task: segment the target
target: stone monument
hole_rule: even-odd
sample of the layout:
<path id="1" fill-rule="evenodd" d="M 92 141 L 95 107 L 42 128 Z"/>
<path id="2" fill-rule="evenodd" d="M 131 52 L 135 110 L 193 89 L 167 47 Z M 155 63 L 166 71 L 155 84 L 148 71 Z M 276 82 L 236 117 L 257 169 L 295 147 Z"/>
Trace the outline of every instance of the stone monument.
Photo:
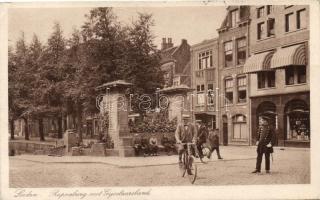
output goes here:
<path id="1" fill-rule="evenodd" d="M 160 90 L 160 96 L 159 101 L 163 100 L 168 101 L 167 108 L 168 106 L 168 114 L 169 120 L 174 120 L 172 119 L 177 118 L 178 125 L 180 123 L 181 123 L 183 115 L 187 115 L 191 118 L 193 118 L 192 113 L 193 96 L 192 96 L 190 92 L 194 90 L 185 85 L 179 85 L 177 86 L 173 86 L 165 88 Z"/>
<path id="2" fill-rule="evenodd" d="M 122 80 L 116 80 L 118 81 L 109 82 L 97 87 L 97 90 L 104 91 L 103 96 L 102 104 L 105 106 L 99 111 L 103 113 L 108 112 L 108 122 L 109 126 L 108 129 L 108 133 L 110 137 L 114 144 L 114 149 L 106 149 L 106 156 L 116 156 L 125 157 L 134 156 L 134 150 L 132 146 L 132 135 L 130 132 L 128 125 L 128 100 L 125 95 L 125 90 L 133 85 Z"/>

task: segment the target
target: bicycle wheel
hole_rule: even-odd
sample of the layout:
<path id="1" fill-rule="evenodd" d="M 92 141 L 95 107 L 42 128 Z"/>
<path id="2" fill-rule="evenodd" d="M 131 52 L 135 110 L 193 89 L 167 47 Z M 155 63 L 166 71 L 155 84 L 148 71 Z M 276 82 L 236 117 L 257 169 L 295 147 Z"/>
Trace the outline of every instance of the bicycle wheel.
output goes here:
<path id="1" fill-rule="evenodd" d="M 179 163 L 179 169 L 182 177 L 184 177 L 186 172 L 187 161 L 186 157 L 187 159 L 186 153 L 183 153 L 182 158 L 182 163 Z"/>
<path id="2" fill-rule="evenodd" d="M 186 170 L 188 175 L 189 181 L 193 184 L 195 182 L 197 175 L 197 166 L 195 162 L 194 163 L 194 159 L 193 156 L 188 156 L 187 163 L 188 161 L 187 166 L 187 170 Z"/>
<path id="3" fill-rule="evenodd" d="M 203 158 L 200 159 L 202 163 L 206 163 L 205 164 L 210 160 L 206 157 L 208 156 L 210 152 L 210 148 L 206 147 L 208 146 L 203 146 L 201 150 L 202 150 Z"/>

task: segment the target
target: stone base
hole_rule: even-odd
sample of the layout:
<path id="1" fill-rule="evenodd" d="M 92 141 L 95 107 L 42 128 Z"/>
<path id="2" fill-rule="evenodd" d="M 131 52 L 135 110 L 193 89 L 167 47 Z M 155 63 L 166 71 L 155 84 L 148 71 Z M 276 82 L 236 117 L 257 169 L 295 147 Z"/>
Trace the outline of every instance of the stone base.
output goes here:
<path id="1" fill-rule="evenodd" d="M 133 147 L 127 147 L 129 148 L 115 149 L 106 149 L 106 156 L 112 156 L 127 157 L 134 157 L 135 155 Z"/>

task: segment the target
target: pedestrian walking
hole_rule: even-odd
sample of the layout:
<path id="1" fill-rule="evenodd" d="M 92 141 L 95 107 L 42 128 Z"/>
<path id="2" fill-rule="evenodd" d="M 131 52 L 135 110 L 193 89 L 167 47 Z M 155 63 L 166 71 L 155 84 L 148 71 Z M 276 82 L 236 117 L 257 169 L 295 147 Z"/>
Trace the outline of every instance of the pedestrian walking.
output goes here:
<path id="1" fill-rule="evenodd" d="M 207 142 L 206 141 L 208 136 L 208 130 L 204 122 L 200 121 L 199 123 L 200 125 L 198 129 L 198 130 L 197 147 L 200 159 L 201 157 L 201 160 L 204 156 L 202 150 L 203 144 Z"/>
<path id="2" fill-rule="evenodd" d="M 256 169 L 251 173 L 260 173 L 261 171 L 261 166 L 263 154 L 265 155 L 265 167 L 266 173 L 270 173 L 270 154 L 273 153 L 273 147 L 275 143 L 275 133 L 273 129 L 270 125 L 270 122 L 271 118 L 266 116 L 261 116 L 259 120 L 259 126 L 257 136 L 257 143 L 256 141 L 257 148 L 257 152 Z"/>
<path id="3" fill-rule="evenodd" d="M 207 154 L 208 159 L 210 159 L 212 154 L 214 151 L 215 150 L 216 150 L 218 158 L 219 159 L 223 159 L 220 154 L 219 143 L 219 130 L 218 128 L 214 130 L 210 130 L 209 132 L 208 141 L 210 147 L 210 151 L 208 155 Z"/>

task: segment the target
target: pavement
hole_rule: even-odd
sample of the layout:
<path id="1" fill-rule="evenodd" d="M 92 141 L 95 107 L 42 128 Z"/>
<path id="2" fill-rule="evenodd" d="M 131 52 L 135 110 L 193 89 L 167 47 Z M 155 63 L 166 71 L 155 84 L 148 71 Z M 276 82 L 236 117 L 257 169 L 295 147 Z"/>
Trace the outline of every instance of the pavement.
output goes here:
<path id="1" fill-rule="evenodd" d="M 177 155 L 169 156 L 123 158 L 117 157 L 97 157 L 71 156 L 57 157 L 34 155 L 22 155 L 9 157 L 9 185 L 13 188 L 32 188 L 71 187 L 99 187 L 147 186 L 191 186 L 188 177 L 181 177 L 181 172 L 177 163 Z M 210 161 L 205 164 L 201 163 L 197 164 L 198 170 L 197 180 L 193 185 L 206 186 L 244 185 L 297 184 L 310 184 L 310 149 L 288 148 L 283 149 L 275 148 L 272 162 L 271 163 L 271 173 L 267 175 L 262 164 L 262 174 L 252 174 L 256 163 L 256 154 L 255 147 L 251 147 L 221 146 L 221 154 L 224 160 L 218 160 L 215 153 Z"/>
<path id="2" fill-rule="evenodd" d="M 109 156 L 105 157 L 87 156 L 61 156 L 61 157 L 42 155 L 35 155 L 24 154 L 10 157 L 11 160 L 19 160 L 35 162 L 42 163 L 64 163 L 68 164 L 77 163 L 94 163 L 105 164 L 123 168 L 142 167 L 154 166 L 171 165 L 177 165 L 177 155 L 173 155 L 169 156 L 165 155 L 161 156 L 135 157 L 117 157 Z M 238 160 L 250 160 L 256 158 L 256 152 L 254 146 L 221 146 L 220 150 L 223 160 L 218 160 L 215 151 L 212 155 L 212 157 L 209 161 L 207 158 L 203 159 L 207 162 L 235 161 Z M 309 148 L 290 148 L 276 147 L 274 151 L 309 151 Z M 197 162 L 201 162 L 197 158 Z"/>

